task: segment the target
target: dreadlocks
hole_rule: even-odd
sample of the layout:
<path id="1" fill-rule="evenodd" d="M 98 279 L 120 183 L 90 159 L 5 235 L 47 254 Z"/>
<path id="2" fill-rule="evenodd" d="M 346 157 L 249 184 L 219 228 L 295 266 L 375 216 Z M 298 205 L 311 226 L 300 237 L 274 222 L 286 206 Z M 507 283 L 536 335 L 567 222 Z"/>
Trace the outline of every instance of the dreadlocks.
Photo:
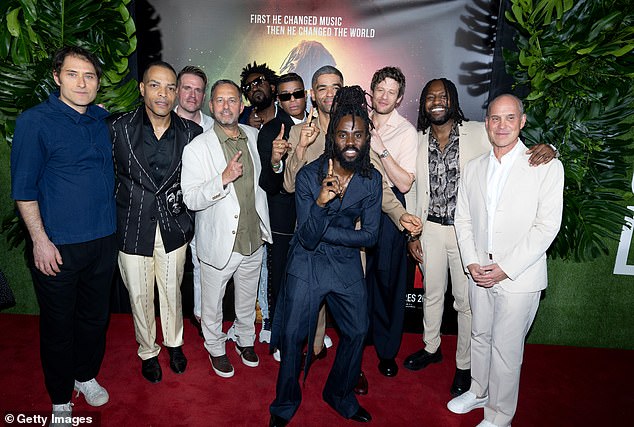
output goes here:
<path id="1" fill-rule="evenodd" d="M 360 154 L 361 158 L 360 167 L 358 171 L 360 175 L 367 178 L 371 178 L 373 166 L 370 161 L 369 151 L 370 149 L 370 129 L 373 125 L 368 115 L 368 106 L 366 98 L 366 94 L 360 86 L 352 86 L 348 87 L 343 87 L 337 91 L 333 100 L 330 113 L 330 120 L 325 139 L 325 149 L 320 161 L 320 167 L 321 175 L 318 182 L 322 182 L 326 175 L 327 166 L 325 167 L 329 159 L 335 158 L 336 151 L 335 138 L 335 132 L 338 125 L 342 118 L 351 114 L 353 121 L 357 116 L 363 120 L 366 133 L 368 137 L 365 148 Z"/>
<path id="2" fill-rule="evenodd" d="M 253 64 L 247 64 L 242 70 L 240 77 L 240 86 L 243 87 L 245 86 L 247 78 L 253 74 L 262 74 L 267 82 L 268 82 L 272 85 L 276 85 L 278 77 L 275 72 L 268 67 L 266 63 L 258 64 L 254 61 Z"/>
<path id="3" fill-rule="evenodd" d="M 430 80 L 423 89 L 420 97 L 418 119 L 417 126 L 417 130 L 426 133 L 426 131 L 432 124 L 425 110 L 425 104 L 429 89 L 432 83 L 436 81 L 441 81 L 448 97 L 449 107 L 448 115 L 450 120 L 452 120 L 459 125 L 464 121 L 468 121 L 461 109 L 459 105 L 459 101 L 456 87 L 453 82 L 445 78 L 441 78 Z"/>

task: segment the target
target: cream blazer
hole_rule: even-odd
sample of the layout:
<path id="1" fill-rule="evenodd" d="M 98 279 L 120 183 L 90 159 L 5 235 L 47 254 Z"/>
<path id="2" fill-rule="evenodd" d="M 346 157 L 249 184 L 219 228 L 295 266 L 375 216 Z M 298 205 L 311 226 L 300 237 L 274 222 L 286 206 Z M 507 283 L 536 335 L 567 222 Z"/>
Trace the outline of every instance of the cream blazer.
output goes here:
<path id="1" fill-rule="evenodd" d="M 562 219 L 563 201 L 564 171 L 561 162 L 555 159 L 547 164 L 534 167 L 529 166 L 525 145 L 520 141 L 522 151 L 513 164 L 507 180 L 502 190 L 495 214 L 493 245 L 493 260 L 509 276 L 498 285 L 508 292 L 535 292 L 547 287 L 546 251 L 558 233 Z M 489 159 L 489 152 L 468 163 L 462 172 L 455 218 L 455 228 L 464 268 L 473 263 L 483 265 L 489 264 L 488 253 L 487 174 Z"/>
<path id="2" fill-rule="evenodd" d="M 219 139 L 212 128 L 192 140 L 183 151 L 183 167 L 181 177 L 181 184 L 184 201 L 188 208 L 196 212 L 195 223 L 196 250 L 199 259 L 217 269 L 222 269 L 227 265 L 234 245 L 240 212 L 240 207 L 232 182 L 223 189 L 222 174 L 227 165 Z M 260 228 L 263 240 L 272 243 L 269 215 L 266 193 L 258 185 L 261 169 L 261 165 L 257 148 L 257 130 L 249 126 L 239 125 L 248 137 L 248 147 L 254 169 L 255 206 L 260 220 Z"/>

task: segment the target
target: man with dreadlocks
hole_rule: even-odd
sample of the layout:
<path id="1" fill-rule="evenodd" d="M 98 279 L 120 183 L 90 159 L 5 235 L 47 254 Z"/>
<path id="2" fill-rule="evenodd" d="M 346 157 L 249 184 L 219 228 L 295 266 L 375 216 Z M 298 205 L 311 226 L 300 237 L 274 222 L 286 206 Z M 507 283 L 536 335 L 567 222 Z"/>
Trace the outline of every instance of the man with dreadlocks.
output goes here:
<path id="1" fill-rule="evenodd" d="M 452 291 L 455 301 L 453 305 L 458 314 L 458 334 L 456 356 L 456 371 L 450 392 L 453 397 L 458 396 L 469 390 L 471 382 L 470 359 L 471 313 L 468 295 L 468 278 L 462 266 L 454 226 L 454 218 L 460 174 L 467 162 L 491 150 L 491 146 L 483 123 L 468 121 L 461 110 L 455 84 L 446 78 L 430 80 L 422 90 L 419 107 L 418 126 L 419 145 L 417 158 L 416 203 L 416 214 L 423 220 L 423 232 L 420 238 L 409 242 L 408 249 L 411 255 L 419 264 L 424 274 L 425 288 L 423 303 L 424 348 L 407 357 L 404 363 L 405 368 L 415 371 L 442 360 L 440 332 L 444 306 L 444 297 L 447 286 L 447 270 L 451 275 Z M 548 145 L 540 144 L 529 150 L 532 155 L 529 161 L 532 165 L 547 163 L 555 157 L 556 152 Z"/>
<path id="2" fill-rule="evenodd" d="M 298 409 L 301 399 L 299 376 L 302 360 L 302 347 L 307 337 L 311 349 L 320 304 L 325 300 L 341 331 L 338 351 L 323 392 L 323 399 L 345 418 L 361 422 L 370 422 L 371 415 L 359 405 L 353 390 L 358 380 L 365 337 L 368 328 L 367 293 L 359 248 L 373 246 L 377 241 L 380 221 L 382 194 L 382 176 L 370 163 L 370 124 L 363 90 L 357 86 L 340 88 L 333 100 L 324 153 L 315 161 L 300 169 L 295 182 L 295 194 L 297 213 L 297 230 L 291 242 L 286 273 L 286 282 L 281 292 L 274 322 L 272 345 L 280 347 L 282 357 L 277 383 L 276 397 L 270 407 L 270 426 L 285 426 Z M 306 375 L 313 355 L 308 351 L 305 366 Z M 358 219 L 361 226 L 354 229 Z"/>
<path id="3" fill-rule="evenodd" d="M 264 63 L 258 65 L 254 60 L 253 64 L 248 64 L 242 69 L 240 85 L 245 98 L 249 101 L 251 105 L 245 108 L 241 114 L 239 122 L 259 129 L 266 123 L 276 117 L 277 113 L 277 107 L 274 101 L 278 76 Z"/>

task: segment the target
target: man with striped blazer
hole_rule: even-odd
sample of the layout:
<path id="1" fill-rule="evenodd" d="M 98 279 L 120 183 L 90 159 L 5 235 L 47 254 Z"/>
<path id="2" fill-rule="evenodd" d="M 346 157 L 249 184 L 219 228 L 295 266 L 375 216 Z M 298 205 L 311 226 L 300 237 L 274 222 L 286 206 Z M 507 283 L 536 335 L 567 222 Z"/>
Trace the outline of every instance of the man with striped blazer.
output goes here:
<path id="1" fill-rule="evenodd" d="M 112 138 L 116 178 L 117 230 L 119 246 L 119 266 L 122 278 L 129 292 L 134 321 L 136 339 L 139 344 L 138 354 L 142 361 L 142 375 L 153 384 L 162 380 L 162 372 L 158 360 L 160 346 L 155 342 L 156 332 L 154 305 L 154 285 L 158 285 L 163 343 L 170 355 L 170 368 L 177 374 L 185 372 L 187 361 L 182 351 L 183 337 L 182 303 L 180 288 L 183 276 L 187 246 L 193 235 L 193 219 L 183 203 L 180 182 L 182 153 L 186 144 L 202 132 L 202 128 L 193 122 L 179 117 L 173 110 L 176 99 L 176 71 L 166 62 L 154 62 L 146 70 L 139 87 L 145 103 L 134 111 L 114 116 L 109 119 Z"/>

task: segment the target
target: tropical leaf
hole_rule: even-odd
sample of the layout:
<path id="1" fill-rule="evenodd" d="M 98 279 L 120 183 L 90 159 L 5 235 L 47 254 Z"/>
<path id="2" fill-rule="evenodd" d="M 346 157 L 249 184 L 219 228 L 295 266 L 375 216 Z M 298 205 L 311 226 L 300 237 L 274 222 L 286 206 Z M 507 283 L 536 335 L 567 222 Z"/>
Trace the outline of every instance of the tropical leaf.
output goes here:
<path id="1" fill-rule="evenodd" d="M 101 60 L 104 73 L 97 101 L 113 112 L 129 110 L 138 102 L 139 97 L 136 80 L 129 80 L 128 57 L 137 49 L 134 23 L 126 7 L 131 0 L 1 0 L 0 5 L 0 103 L 0 138 L 11 143 L 17 117 L 23 111 L 45 100 L 56 87 L 52 75 L 51 56 L 58 49 L 66 45 L 80 46 L 96 54 Z M 2 221 L 2 231 L 12 247 L 16 247 L 25 239 L 24 230 L 12 213 Z"/>
<path id="2" fill-rule="evenodd" d="M 549 143 L 558 147 L 565 170 L 564 213 L 560 233 L 550 249 L 550 256 L 580 260 L 588 260 L 608 253 L 607 239 L 618 238 L 626 217 L 631 216 L 626 201 L 631 201 L 632 158 L 634 154 L 632 123 L 634 119 L 634 41 L 634 3 L 626 0 L 611 0 L 574 2 L 570 0 L 511 0 L 511 11 L 506 13 L 507 19 L 518 31 L 515 41 L 518 52 L 503 52 L 507 70 L 516 80 L 516 84 L 530 89 L 525 101 L 527 123 L 522 134 L 527 143 Z"/>

